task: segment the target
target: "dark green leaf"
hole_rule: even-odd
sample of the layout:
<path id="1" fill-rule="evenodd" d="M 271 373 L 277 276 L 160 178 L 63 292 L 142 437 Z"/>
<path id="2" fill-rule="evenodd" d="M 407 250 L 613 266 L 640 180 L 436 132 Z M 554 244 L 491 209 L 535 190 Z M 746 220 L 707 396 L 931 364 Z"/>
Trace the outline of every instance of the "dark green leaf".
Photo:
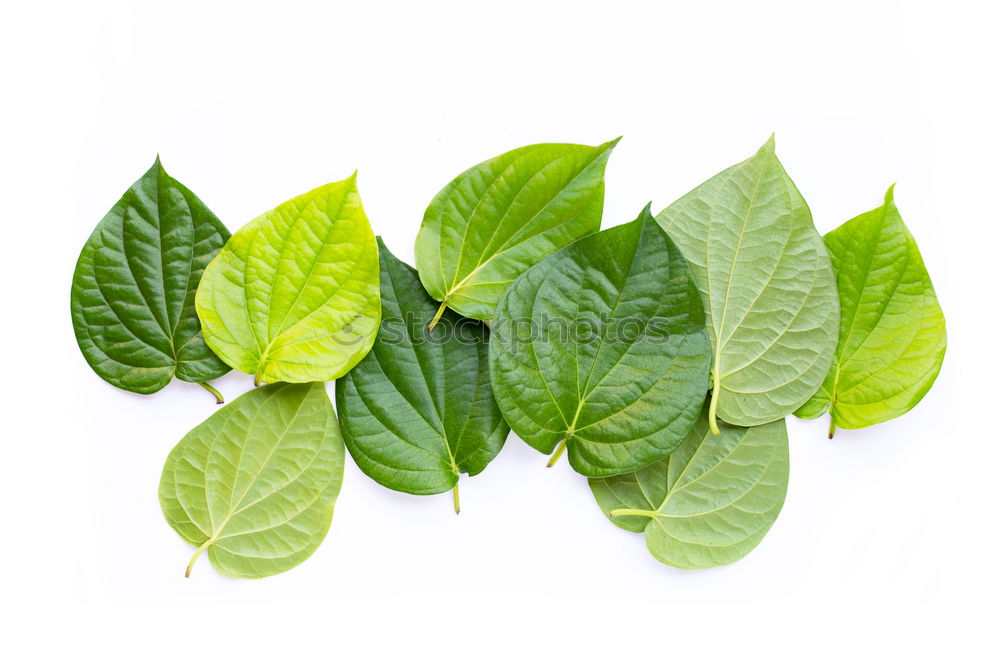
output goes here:
<path id="1" fill-rule="evenodd" d="M 196 290 L 204 269 L 230 236 L 225 227 L 191 191 L 167 174 L 158 159 L 102 219 L 83 248 L 74 273 L 71 300 L 72 319 L 80 349 L 95 372 L 112 385 L 141 394 L 152 394 L 165 386 L 175 376 L 184 381 L 201 383 L 225 374 L 229 369 L 205 344 L 194 304 Z"/>
<path id="2" fill-rule="evenodd" d="M 377 482 L 391 489 L 416 494 L 436 494 L 455 488 L 457 509 L 457 484 L 460 473 L 479 474 L 500 450 L 509 431 L 495 402 L 489 383 L 488 352 L 489 331 L 483 324 L 446 310 L 433 332 L 428 327 L 439 305 L 424 291 L 416 271 L 393 256 L 379 239 L 382 322 L 372 351 L 336 385 L 337 403 L 346 443 L 359 467 Z"/>
<path id="3" fill-rule="evenodd" d="M 649 214 L 648 206 L 634 222 L 590 235 L 557 252 L 523 273 L 503 296 L 498 307 L 490 347 L 491 376 L 497 401 L 511 428 L 529 444 L 545 454 L 568 446 L 570 464 L 580 473 L 593 477 L 625 473 L 647 465 L 671 453 L 689 431 L 705 399 L 711 355 L 701 300 L 683 256 Z"/>

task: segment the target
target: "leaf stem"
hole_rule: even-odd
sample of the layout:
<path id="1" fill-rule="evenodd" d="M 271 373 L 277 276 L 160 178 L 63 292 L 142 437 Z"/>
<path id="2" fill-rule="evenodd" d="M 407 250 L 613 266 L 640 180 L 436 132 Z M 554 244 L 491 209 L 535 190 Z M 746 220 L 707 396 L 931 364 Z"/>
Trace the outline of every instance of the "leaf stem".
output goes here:
<path id="1" fill-rule="evenodd" d="M 710 429 L 713 435 L 719 435 L 720 431 L 717 422 L 716 413 L 720 388 L 717 382 L 714 385 L 710 401 L 708 419 Z"/>
<path id="2" fill-rule="evenodd" d="M 446 301 L 442 301 L 436 313 L 429 324 L 428 331 L 432 331 L 437 324 L 441 318 L 446 308 Z"/>
<path id="3" fill-rule="evenodd" d="M 836 426 L 833 414 L 831 412 L 830 417 L 830 423 L 828 433 L 828 439 L 833 439 L 836 430 Z"/>
<path id="4" fill-rule="evenodd" d="M 568 433 L 562 440 L 557 447 L 554 453 L 548 462 L 546 467 L 550 468 L 554 466 L 560 458 L 567 447 L 567 443 L 572 434 L 573 433 Z"/>
<path id="5" fill-rule="evenodd" d="M 193 566 L 199 557 L 211 544 L 213 540 L 211 538 L 197 548 L 189 562 L 185 572 L 185 578 L 190 578 Z"/>
<path id="6" fill-rule="evenodd" d="M 651 518 L 656 516 L 657 512 L 653 510 L 647 510 L 627 508 L 622 508 L 620 509 L 616 509 L 609 512 L 609 516 L 612 518 L 623 516 L 641 516 Z"/>
<path id="7" fill-rule="evenodd" d="M 458 483 L 457 481 L 452 490 L 454 508 L 456 515 L 460 514 L 461 509 L 460 506 L 459 490 Z"/>
<path id="8" fill-rule="evenodd" d="M 209 392 L 215 397 L 217 404 L 224 404 L 224 398 L 220 392 L 210 384 L 206 382 L 197 382 L 198 386 L 199 386 L 205 389 Z"/>
<path id="9" fill-rule="evenodd" d="M 257 371 L 254 376 L 253 380 L 255 388 L 261 386 L 261 379 L 262 367 L 259 366 Z"/>

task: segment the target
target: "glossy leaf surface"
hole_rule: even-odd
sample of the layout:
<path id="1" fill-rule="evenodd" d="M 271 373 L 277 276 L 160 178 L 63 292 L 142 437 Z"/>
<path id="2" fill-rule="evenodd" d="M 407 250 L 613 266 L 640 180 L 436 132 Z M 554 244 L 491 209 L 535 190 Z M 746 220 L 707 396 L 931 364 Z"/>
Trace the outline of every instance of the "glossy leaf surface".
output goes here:
<path id="1" fill-rule="evenodd" d="M 710 433 L 707 408 L 681 446 L 667 458 L 631 474 L 590 480 L 590 486 L 602 510 L 612 515 L 612 521 L 621 528 L 635 532 L 644 532 L 648 549 L 655 558 L 671 566 L 684 569 L 699 569 L 729 564 L 743 557 L 759 544 L 778 516 L 786 496 L 789 468 L 787 433 L 784 420 L 747 428 L 721 424 L 718 436 Z"/>
<path id="2" fill-rule="evenodd" d="M 645 208 L 638 220 L 588 236 L 557 252 L 524 273 L 504 295 L 498 307 L 490 345 L 491 378 L 498 404 L 512 429 L 531 446 L 546 454 L 567 446 L 572 468 L 591 477 L 627 473 L 666 456 L 683 440 L 697 416 L 705 398 L 711 355 L 701 301 L 684 258 Z"/>
<path id="3" fill-rule="evenodd" d="M 371 352 L 352 370 L 336 383 L 337 404 L 346 444 L 356 462 L 367 475 L 388 488 L 414 494 L 436 494 L 456 487 L 460 473 L 477 474 L 498 454 L 509 432 L 493 397 L 489 381 L 488 350 L 489 331 L 484 324 L 447 311 L 433 331 L 427 329 L 439 306 L 423 289 L 416 271 L 392 255 L 380 241 L 382 320 L 378 336 Z"/>
<path id="4" fill-rule="evenodd" d="M 205 551 L 216 570 L 229 577 L 258 578 L 286 571 L 308 558 L 324 539 L 330 525 L 343 474 L 344 446 L 333 408 L 322 383 L 292 385 L 279 383 L 250 391 L 224 407 L 186 435 L 171 452 L 164 467 L 160 485 L 160 502 L 165 517 L 173 529 L 197 550 L 188 567 L 188 576 L 198 556 Z"/>
<path id="5" fill-rule="evenodd" d="M 813 226 L 809 208 L 776 157 L 772 138 L 753 157 L 716 175 L 656 216 L 687 258 L 704 301 L 713 354 L 711 413 L 709 419 L 714 428 L 717 417 L 732 424 L 748 426 L 771 422 L 791 414 L 816 392 L 830 367 L 837 342 L 838 300 L 831 263 L 823 242 Z"/>
<path id="6" fill-rule="evenodd" d="M 470 318 L 490 320 L 505 288 L 522 272 L 557 249 L 600 228 L 604 195 L 604 169 L 617 140 L 595 147 L 570 144 L 537 144 L 516 149 L 469 168 L 438 193 L 427 209 L 415 246 L 416 266 L 427 292 L 436 300 Z"/>
<path id="7" fill-rule="evenodd" d="M 99 223 L 83 248 L 74 273 L 71 297 L 71 311 L 76 337 L 85 358 L 97 374 L 116 387 L 141 394 L 152 394 L 166 385 L 174 377 L 190 382 L 203 382 L 223 375 L 230 369 L 205 345 L 195 307 L 195 293 L 204 269 L 230 236 L 226 228 L 190 190 L 167 174 L 158 158 L 151 168 L 136 181 Z"/>
<path id="8" fill-rule="evenodd" d="M 375 240 L 353 177 L 329 184 L 292 199 L 248 223 L 234 235 L 206 270 L 196 301 L 208 345 L 232 367 L 255 376 L 257 382 L 297 382 L 326 381 L 339 377 L 355 365 L 370 349 L 379 324 L 378 260 Z"/>
<path id="9" fill-rule="evenodd" d="M 938 375 L 946 349 L 945 319 L 916 242 L 901 218 L 890 189 L 886 195 L 884 205 L 854 218 L 825 236 L 837 277 L 841 309 L 840 335 L 835 362 L 820 391 L 795 414 L 809 418 L 818 417 L 829 409 L 831 416 L 831 438 L 834 427 L 859 428 L 879 423 L 906 413 L 922 399 Z"/>

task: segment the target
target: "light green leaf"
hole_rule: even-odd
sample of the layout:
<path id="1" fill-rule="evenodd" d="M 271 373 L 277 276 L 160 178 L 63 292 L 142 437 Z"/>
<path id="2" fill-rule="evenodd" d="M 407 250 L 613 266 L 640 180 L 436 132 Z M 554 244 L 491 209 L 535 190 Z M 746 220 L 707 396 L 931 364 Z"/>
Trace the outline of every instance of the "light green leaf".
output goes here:
<path id="1" fill-rule="evenodd" d="M 691 265 L 705 304 L 707 325 L 714 354 L 709 422 L 714 432 L 717 417 L 732 424 L 750 426 L 772 422 L 794 412 L 817 391 L 831 365 L 837 340 L 838 300 L 830 261 L 822 240 L 814 228 L 808 207 L 775 155 L 773 137 L 753 157 L 714 176 L 660 213 L 656 218 L 675 241 Z"/>
<path id="2" fill-rule="evenodd" d="M 164 516 L 172 528 L 196 550 L 188 566 L 186 577 L 200 554 L 206 550 L 214 569 L 229 577 L 258 578 L 284 572 L 304 561 L 316 550 L 328 532 L 343 475 L 344 445 L 333 408 L 322 383 L 292 385 L 278 383 L 247 392 L 188 433 L 169 454 L 162 473 L 159 495 Z"/>
<path id="3" fill-rule="evenodd" d="M 905 225 L 893 200 L 893 191 L 890 187 L 883 206 L 853 218 L 825 236 L 836 273 L 841 305 L 840 335 L 835 361 L 821 390 L 795 414 L 808 418 L 818 417 L 829 408 L 831 415 L 831 438 L 835 427 L 860 428 L 898 417 L 913 408 L 930 389 L 939 372 L 946 349 L 945 320 L 916 242 Z"/>
<path id="4" fill-rule="evenodd" d="M 663 563 L 682 569 L 702 569 L 728 564 L 740 559 L 757 546 L 776 520 L 785 499 L 789 470 L 787 434 L 784 419 L 764 425 L 746 428 L 721 424 L 719 435 L 710 435 L 707 408 L 683 443 L 670 457 L 630 474 L 590 480 L 590 486 L 600 506 L 619 527 L 635 532 L 645 532 L 647 546 L 651 554 Z"/>
<path id="5" fill-rule="evenodd" d="M 347 447 L 362 471 L 387 488 L 414 494 L 437 494 L 453 488 L 457 513 L 459 473 L 479 474 L 500 451 L 509 431 L 493 398 L 489 380 L 488 353 L 489 330 L 483 324 L 446 311 L 434 331 L 427 328 L 439 305 L 424 292 L 416 271 L 392 255 L 380 240 L 382 320 L 377 340 L 369 354 L 336 384 L 336 398 Z"/>
<path id="6" fill-rule="evenodd" d="M 468 169 L 437 194 L 425 213 L 415 249 L 417 271 L 428 293 L 436 300 L 469 318 L 491 320 L 498 301 L 509 284 L 529 267 L 561 247 L 600 228 L 603 206 L 605 165 L 617 139 L 597 147 L 569 144 L 537 144 L 516 149 Z"/>
<path id="7" fill-rule="evenodd" d="M 568 446 L 570 465 L 580 473 L 594 477 L 625 473 L 652 463 L 673 451 L 689 431 L 705 399 L 711 355 L 701 301 L 684 258 L 652 218 L 647 207 L 636 221 L 587 236 L 535 265 L 514 282 L 502 298 L 494 320 L 490 348 L 491 377 L 498 404 L 512 429 L 531 446 L 546 454 L 560 446 L 550 465 Z"/>
<path id="8" fill-rule="evenodd" d="M 82 250 L 74 273 L 71 297 L 72 320 L 79 347 L 95 372 L 114 386 L 144 395 L 159 391 L 175 376 L 184 381 L 202 383 L 225 374 L 230 369 L 206 346 L 194 305 L 195 292 L 204 269 L 230 236 L 227 229 L 191 191 L 167 174 L 158 158 L 150 169 L 130 188 L 99 223 Z"/>
<path id="9" fill-rule="evenodd" d="M 326 381 L 342 376 L 368 352 L 374 340 L 379 320 L 378 261 L 374 237 L 356 188 L 355 175 L 343 181 L 325 185 L 282 204 L 245 225 L 230 240 L 205 272 L 196 302 L 208 345 L 232 367 L 255 376 L 255 382 L 297 382 Z"/>

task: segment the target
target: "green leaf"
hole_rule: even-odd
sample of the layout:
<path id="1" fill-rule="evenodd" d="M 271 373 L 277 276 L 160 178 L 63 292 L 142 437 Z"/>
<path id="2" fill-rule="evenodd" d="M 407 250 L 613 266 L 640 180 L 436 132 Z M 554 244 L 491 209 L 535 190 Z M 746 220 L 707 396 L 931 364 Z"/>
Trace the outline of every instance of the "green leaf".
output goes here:
<path id="1" fill-rule="evenodd" d="M 717 417 L 732 424 L 750 426 L 772 422 L 794 412 L 817 391 L 831 365 L 837 340 L 838 300 L 830 260 L 806 204 L 775 155 L 773 137 L 752 157 L 712 177 L 659 214 L 657 219 L 688 259 L 705 304 L 706 319 L 714 356 L 709 421 L 714 433 Z"/>
<path id="2" fill-rule="evenodd" d="M 562 246 L 599 229 L 603 210 L 605 165 L 618 139 L 596 147 L 570 144 L 539 144 L 519 148 L 481 163 L 465 171 L 436 195 L 425 213 L 415 248 L 416 264 L 422 283 L 435 300 L 470 318 L 491 320 L 497 304 L 509 284 L 528 268 Z"/>
<path id="3" fill-rule="evenodd" d="M 167 385 L 174 376 L 184 381 L 202 383 L 225 374 L 230 369 L 206 346 L 194 305 L 195 292 L 205 267 L 229 238 L 228 230 L 191 191 L 167 174 L 157 157 L 152 167 L 130 188 L 99 223 L 82 250 L 72 279 L 71 310 L 76 338 L 86 360 L 98 375 L 115 387 L 142 394 L 152 394 Z"/>
<path id="4" fill-rule="evenodd" d="M 670 457 L 630 474 L 590 480 L 590 486 L 600 506 L 619 527 L 635 532 L 645 532 L 647 546 L 651 554 L 663 563 L 682 569 L 702 569 L 728 564 L 740 559 L 757 546 L 776 520 L 785 499 L 789 470 L 787 434 L 784 419 L 764 425 L 746 428 L 721 424 L 719 435 L 710 435 L 707 408 L 683 443 Z"/>
<path id="5" fill-rule="evenodd" d="M 510 430 L 495 403 L 489 381 L 488 354 L 489 330 L 482 323 L 445 311 L 439 326 L 429 333 L 427 328 L 439 305 L 424 292 L 416 271 L 392 255 L 379 238 L 382 319 L 378 337 L 370 353 L 356 367 L 336 383 L 336 398 L 347 447 L 363 472 L 382 485 L 395 490 L 416 494 L 437 494 L 453 488 L 458 512 L 457 485 L 460 473 L 479 474 L 499 452 Z"/>
<path id="6" fill-rule="evenodd" d="M 531 446 L 546 454 L 559 447 L 550 466 L 567 446 L 571 466 L 591 478 L 623 473 L 643 467 L 671 453 L 688 433 L 705 399 L 711 355 L 701 301 L 684 258 L 651 217 L 648 205 L 636 221 L 587 236 L 535 265 L 515 281 L 501 299 L 494 322 L 490 347 L 491 378 L 498 404 L 512 429 Z"/>
<path id="7" fill-rule="evenodd" d="M 946 349 L 945 320 L 916 242 L 906 227 L 893 200 L 893 191 L 890 187 L 884 205 L 850 220 L 824 237 L 836 272 L 840 298 L 840 335 L 835 361 L 822 387 L 795 415 L 808 418 L 818 417 L 829 408 L 831 415 L 831 438 L 835 427 L 860 428 L 898 417 L 913 408 L 925 395 L 938 375 Z"/>
<path id="8" fill-rule="evenodd" d="M 316 550 L 328 532 L 343 474 L 344 446 L 333 408 L 322 383 L 294 384 L 278 383 L 247 392 L 188 433 L 172 450 L 163 469 L 159 493 L 161 507 L 168 524 L 196 550 L 188 566 L 186 577 L 202 552 L 206 551 L 215 570 L 229 577 L 258 578 L 284 572 L 304 561 Z"/>
<path id="9" fill-rule="evenodd" d="M 353 177 L 329 184 L 292 199 L 255 219 L 238 231 L 208 267 L 197 294 L 196 304 L 208 344 L 223 360 L 238 370 L 255 375 L 255 382 L 297 382 L 326 381 L 342 376 L 366 354 L 374 341 L 379 319 L 378 261 L 375 240 Z"/>

